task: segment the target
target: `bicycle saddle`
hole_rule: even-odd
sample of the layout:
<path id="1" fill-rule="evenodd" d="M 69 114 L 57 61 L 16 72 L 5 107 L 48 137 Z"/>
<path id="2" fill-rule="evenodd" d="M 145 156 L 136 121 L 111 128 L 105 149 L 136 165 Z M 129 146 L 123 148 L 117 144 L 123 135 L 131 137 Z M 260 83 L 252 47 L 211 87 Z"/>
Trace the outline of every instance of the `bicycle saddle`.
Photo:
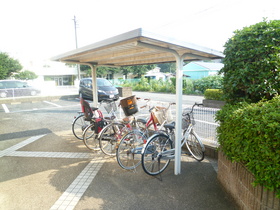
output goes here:
<path id="1" fill-rule="evenodd" d="M 175 127 L 175 122 L 170 122 L 172 123 L 165 124 L 164 127 L 170 129 L 174 129 Z"/>

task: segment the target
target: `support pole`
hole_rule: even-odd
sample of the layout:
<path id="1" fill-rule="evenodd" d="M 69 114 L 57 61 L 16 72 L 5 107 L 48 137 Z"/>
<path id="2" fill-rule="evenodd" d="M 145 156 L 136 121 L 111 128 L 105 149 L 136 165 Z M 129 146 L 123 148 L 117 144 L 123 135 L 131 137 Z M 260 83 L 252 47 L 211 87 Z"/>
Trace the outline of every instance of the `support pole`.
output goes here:
<path id="1" fill-rule="evenodd" d="M 182 132 L 181 134 L 182 126 L 182 79 L 183 75 L 182 71 L 183 65 L 183 60 L 179 55 L 175 55 L 176 59 L 176 122 L 175 137 L 176 135 L 175 144 L 175 159 L 174 174 L 177 175 L 181 173 L 181 144 Z"/>
<path id="2" fill-rule="evenodd" d="M 91 67 L 92 73 L 92 84 L 93 100 L 93 105 L 94 107 L 98 107 L 98 96 L 97 81 L 96 77 L 97 73 L 96 75 L 97 69 L 97 65 L 90 65 L 92 64 L 88 65 Z"/>
<path id="3" fill-rule="evenodd" d="M 182 132 L 181 134 L 182 128 L 182 82 L 183 74 L 182 70 L 183 66 L 183 62 L 184 58 L 189 54 L 183 54 L 182 56 L 176 51 L 172 49 L 162 47 L 153 45 L 152 44 L 144 43 L 139 41 L 134 44 L 137 46 L 154 49 L 162 51 L 171 53 L 175 56 L 176 60 L 176 122 L 175 137 L 176 135 L 175 144 L 175 159 L 174 174 L 177 175 L 181 173 L 181 144 Z"/>

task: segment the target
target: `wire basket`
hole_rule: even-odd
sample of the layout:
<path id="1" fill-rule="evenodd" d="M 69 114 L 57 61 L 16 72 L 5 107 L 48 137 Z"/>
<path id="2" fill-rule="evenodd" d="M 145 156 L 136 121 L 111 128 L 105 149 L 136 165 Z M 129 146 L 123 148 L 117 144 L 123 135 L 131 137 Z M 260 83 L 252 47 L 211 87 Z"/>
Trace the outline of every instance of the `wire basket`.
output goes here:
<path id="1" fill-rule="evenodd" d="M 104 106 L 104 107 L 107 113 L 109 114 L 112 110 L 115 111 L 117 110 L 117 107 L 115 101 L 112 102 L 108 103 L 107 102 Z"/>
<path id="2" fill-rule="evenodd" d="M 173 119 L 171 112 L 171 110 L 164 107 L 156 106 L 155 107 L 152 112 L 152 113 L 155 123 L 161 124 L 164 123 L 165 119 L 167 122 L 171 122 Z"/>
<path id="3" fill-rule="evenodd" d="M 183 112 L 182 117 L 182 129 L 184 130 L 188 129 L 188 128 L 190 124 L 195 125 L 195 123 L 194 119 L 190 113 L 186 108 Z"/>

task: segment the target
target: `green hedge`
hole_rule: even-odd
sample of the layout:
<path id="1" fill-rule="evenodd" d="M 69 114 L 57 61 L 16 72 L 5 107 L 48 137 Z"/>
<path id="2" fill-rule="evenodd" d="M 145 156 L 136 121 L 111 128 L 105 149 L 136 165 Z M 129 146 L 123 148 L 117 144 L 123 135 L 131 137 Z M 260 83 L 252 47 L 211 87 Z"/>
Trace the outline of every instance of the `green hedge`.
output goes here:
<path id="1" fill-rule="evenodd" d="M 222 101 L 223 99 L 223 91 L 220 89 L 206 89 L 204 93 L 204 95 L 205 99 L 212 100 L 218 100 Z"/>
<path id="2" fill-rule="evenodd" d="M 207 89 L 220 89 L 222 88 L 223 78 L 221 75 L 214 75 L 210 76 L 204 77 L 203 78 L 195 80 L 193 80 L 193 83 L 194 89 L 199 91 L 203 93 Z"/>
<path id="3" fill-rule="evenodd" d="M 216 120 L 220 122 L 220 125 L 217 130 L 218 138 L 221 147 L 220 147 L 225 154 L 230 160 L 242 163 L 254 174 L 255 178 L 254 185 L 260 184 L 270 190 L 275 190 L 277 194 L 277 197 L 280 197 L 280 97 L 278 96 L 269 101 L 262 101 L 250 104 L 244 102 L 234 105 L 227 104 L 216 114 Z"/>

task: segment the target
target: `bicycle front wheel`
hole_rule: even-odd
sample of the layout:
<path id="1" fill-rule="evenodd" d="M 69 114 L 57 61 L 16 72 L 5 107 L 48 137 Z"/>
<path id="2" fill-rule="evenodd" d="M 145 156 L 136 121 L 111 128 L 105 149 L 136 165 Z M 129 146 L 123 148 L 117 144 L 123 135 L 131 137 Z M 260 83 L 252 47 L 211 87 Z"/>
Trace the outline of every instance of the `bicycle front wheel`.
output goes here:
<path id="1" fill-rule="evenodd" d="M 157 175 L 161 173 L 166 169 L 170 162 L 171 156 L 175 154 L 174 153 L 172 143 L 168 135 L 161 133 L 154 135 L 150 138 L 145 146 L 143 153 L 142 151 L 142 156 L 141 161 L 143 169 L 146 173 L 153 176 Z"/>
<path id="2" fill-rule="evenodd" d="M 128 170 L 132 170 L 139 166 L 141 162 L 141 153 L 143 146 L 146 142 L 147 138 L 144 133 L 138 130 L 133 130 L 123 136 L 118 146 L 116 154 L 117 161 L 120 166 L 124 169 Z"/>
<path id="3" fill-rule="evenodd" d="M 83 136 L 83 141 L 86 147 L 91 150 L 100 150 L 99 143 L 99 142 L 95 134 L 95 128 L 94 124 L 89 125 L 84 131 Z"/>
<path id="4" fill-rule="evenodd" d="M 80 115 L 74 119 L 73 123 L 72 124 L 72 131 L 75 137 L 81 140 L 83 140 L 83 133 L 86 128 L 90 125 L 90 121 L 85 121 L 84 116 L 82 113 L 81 115 Z M 94 134 L 94 133 L 95 132 L 91 133 Z"/>
<path id="5" fill-rule="evenodd" d="M 192 132 L 194 131 L 191 131 L 186 137 L 186 145 L 188 149 L 192 155 L 196 160 L 201 161 L 204 159 L 204 151 L 205 151 L 203 143 L 200 140 L 197 136 L 197 135 Z"/>
<path id="6" fill-rule="evenodd" d="M 118 140 L 120 140 L 126 131 L 126 127 L 124 124 L 118 123 L 111 123 L 103 128 L 99 136 L 99 142 L 100 148 L 104 154 L 111 156 L 117 155 L 116 154 L 116 147 Z"/>

